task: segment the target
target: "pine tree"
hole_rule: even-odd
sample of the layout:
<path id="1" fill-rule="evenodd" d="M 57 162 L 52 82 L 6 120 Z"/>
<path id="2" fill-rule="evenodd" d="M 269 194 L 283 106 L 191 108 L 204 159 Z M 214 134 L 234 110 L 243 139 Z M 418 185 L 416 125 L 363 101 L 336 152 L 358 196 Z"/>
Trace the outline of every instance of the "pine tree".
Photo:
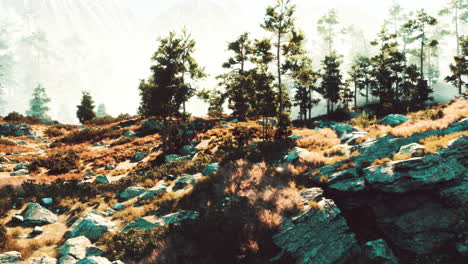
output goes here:
<path id="1" fill-rule="evenodd" d="M 294 80 L 294 87 L 296 91 L 294 98 L 294 106 L 299 106 L 299 118 L 302 120 L 310 119 L 312 109 L 319 101 L 316 97 L 314 100 L 313 96 L 314 92 L 318 90 L 316 83 L 318 79 L 318 73 L 314 72 L 312 66 L 312 60 L 308 57 L 304 55 L 301 58 L 292 76 Z"/>
<path id="2" fill-rule="evenodd" d="M 49 111 L 49 107 L 46 105 L 50 102 L 50 98 L 47 96 L 44 86 L 43 88 L 40 84 L 34 89 L 33 93 L 32 98 L 30 101 L 30 109 L 25 113 L 28 115 L 41 118 L 45 117 L 47 112 Z"/>
<path id="3" fill-rule="evenodd" d="M 372 83 L 370 76 L 371 66 L 371 62 L 369 58 L 364 56 L 358 56 L 355 60 L 353 66 L 352 64 L 351 70 L 349 74 L 351 77 L 354 84 L 354 107 L 357 108 L 357 95 L 360 94 L 366 97 L 366 106 L 369 102 L 369 88 Z M 363 95 L 362 90 L 366 90 Z"/>
<path id="4" fill-rule="evenodd" d="M 86 121 L 93 120 L 96 116 L 94 109 L 95 107 L 94 102 L 89 92 L 85 91 L 82 92 L 82 97 L 80 105 L 77 106 L 78 109 L 76 113 L 79 120 L 83 125 Z"/>
<path id="5" fill-rule="evenodd" d="M 197 97 L 198 97 L 203 101 L 208 104 L 209 104 L 208 112 L 208 116 L 215 118 L 219 118 L 223 116 L 223 105 L 226 99 L 226 93 L 224 93 L 219 90 L 202 90 L 197 93 Z"/>
<path id="6" fill-rule="evenodd" d="M 443 16 L 444 15 L 452 15 L 452 20 L 454 23 L 455 27 L 454 34 L 455 32 L 457 51 L 457 56 L 460 56 L 461 52 L 460 33 L 459 27 L 460 29 L 460 24 L 465 24 L 468 19 L 468 2 L 465 0 L 448 0 L 448 6 L 440 10 L 439 15 Z"/>
<path id="7" fill-rule="evenodd" d="M 450 70 L 452 75 L 445 77 L 445 81 L 449 82 L 458 88 L 459 95 L 462 93 L 462 89 L 464 86 L 466 91 L 468 88 L 468 81 L 466 80 L 468 75 L 468 37 L 463 35 L 460 39 L 462 55 L 454 57 L 454 63 L 450 64 Z"/>
<path id="8" fill-rule="evenodd" d="M 96 117 L 100 118 L 104 117 L 108 115 L 106 111 L 106 108 L 104 104 L 99 104 L 98 107 L 96 114 Z"/>
<path id="9" fill-rule="evenodd" d="M 186 111 L 185 104 L 195 93 L 195 82 L 205 76 L 202 70 L 192 55 L 195 49 L 195 42 L 185 30 L 179 36 L 174 32 L 170 32 L 168 36 L 159 40 L 159 46 L 152 59 L 155 63 L 151 68 L 152 73 L 148 80 L 141 80 L 139 86 L 141 101 L 139 109 L 139 113 L 146 116 L 156 116 L 165 120 L 169 117 L 182 117 Z M 181 107 L 183 113 L 180 113 Z"/>
<path id="10" fill-rule="evenodd" d="M 322 37 L 324 41 L 326 44 L 328 52 L 328 56 L 331 56 L 334 51 L 333 44 L 334 38 L 336 37 L 337 31 L 335 27 L 339 24 L 339 23 L 335 9 L 331 9 L 317 21 L 317 30 Z"/>
<path id="11" fill-rule="evenodd" d="M 340 100 L 342 104 L 345 109 L 349 109 L 349 106 L 353 100 L 354 97 L 355 99 L 354 93 L 351 89 L 351 87 L 352 79 L 347 79 L 344 83 L 341 90 L 340 91 Z"/>
<path id="12" fill-rule="evenodd" d="M 333 53 L 332 55 L 326 56 L 322 63 L 323 67 L 321 75 L 321 81 L 320 92 L 327 101 L 327 115 L 333 111 L 333 105 L 337 103 L 340 97 L 340 91 L 342 84 L 342 75 L 339 68 L 341 63 L 337 55 Z"/>

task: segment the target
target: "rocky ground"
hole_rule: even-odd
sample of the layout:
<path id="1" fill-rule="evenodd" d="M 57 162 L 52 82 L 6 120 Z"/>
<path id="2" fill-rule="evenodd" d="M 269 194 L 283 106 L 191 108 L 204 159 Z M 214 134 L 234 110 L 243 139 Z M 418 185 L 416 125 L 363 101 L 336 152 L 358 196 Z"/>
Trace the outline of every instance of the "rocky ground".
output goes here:
<path id="1" fill-rule="evenodd" d="M 259 137 L 260 125 L 254 122 L 246 122 L 199 119 L 180 129 L 191 138 L 189 143 L 178 147 L 176 151 L 166 152 L 167 142 L 163 145 L 165 132 L 158 121 L 137 119 L 117 122 L 97 126 L 27 125 L 0 123 L 0 187 L 0 263 L 215 263 L 223 260 L 230 263 L 468 263 L 468 118 L 468 100 L 462 96 L 447 105 L 405 116 L 391 115 L 379 120 L 367 120 L 357 117 L 347 122 L 319 121 L 307 128 L 294 128 L 288 141 L 275 144 L 263 143 Z"/>

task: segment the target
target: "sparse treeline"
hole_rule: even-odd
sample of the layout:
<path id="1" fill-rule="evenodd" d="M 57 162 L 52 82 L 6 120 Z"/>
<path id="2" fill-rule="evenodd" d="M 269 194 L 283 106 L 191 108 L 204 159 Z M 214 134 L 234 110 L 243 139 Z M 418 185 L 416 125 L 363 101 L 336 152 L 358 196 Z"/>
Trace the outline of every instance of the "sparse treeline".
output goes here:
<path id="1" fill-rule="evenodd" d="M 356 55 L 350 69 L 346 74 L 342 71 L 343 57 L 335 51 L 334 42 L 338 35 L 351 34 L 356 39 L 363 39 L 358 30 L 351 27 L 340 30 L 338 15 L 335 10 L 331 10 L 318 20 L 317 28 L 326 49 L 321 65 L 321 69 L 314 69 L 312 60 L 304 48 L 304 35 L 295 23 L 295 6 L 291 0 L 276 0 L 274 6 L 267 6 L 262 28 L 271 34 L 269 38 L 252 38 L 249 33 L 244 33 L 228 44 L 227 48 L 232 54 L 223 65 L 225 73 L 216 77 L 219 81 L 219 89 L 195 91 L 196 81 L 204 77 L 203 70 L 192 56 L 196 42 L 184 31 L 181 35 L 171 32 L 168 37 L 160 39 L 160 45 L 153 58 L 155 65 L 151 68 L 152 74 L 148 80 L 142 80 L 139 88 L 141 97 L 140 113 L 144 115 L 158 116 L 165 120 L 170 117 L 180 117 L 185 115 L 185 102 L 196 94 L 209 105 L 209 115 L 217 117 L 222 115 L 225 102 L 232 111 L 232 117 L 240 120 L 261 119 L 266 129 L 268 124 L 272 123 L 272 118 L 277 118 L 276 138 L 283 138 L 288 135 L 291 108 L 294 106 L 299 108 L 299 119 L 303 120 L 312 119 L 312 110 L 323 98 L 327 102 L 327 115 L 339 108 L 349 108 L 352 104 L 356 109 L 358 95 L 364 96 L 366 105 L 370 103 L 370 96 L 378 98 L 379 109 L 384 113 L 395 111 L 411 111 L 424 108 L 426 103 L 432 100 L 432 86 L 438 78 L 438 71 L 431 59 L 437 57 L 439 40 L 450 32 L 437 28 L 438 20 L 423 9 L 416 12 L 407 13 L 397 4 L 390 9 L 389 18 L 385 23 L 375 40 L 369 43 L 378 50 L 374 56 Z M 466 55 L 467 38 L 462 36 L 456 45 L 463 51 L 455 57 L 455 63 L 450 66 L 452 74 L 445 79 L 458 87 L 460 94 L 466 85 Z M 466 23 L 467 6 L 460 1 L 450 1 L 450 6 L 440 12 L 443 14 L 453 14 L 457 23 Z M 459 30 L 458 26 L 455 31 L 458 39 Z M 290 96 L 292 88 L 295 94 Z"/>

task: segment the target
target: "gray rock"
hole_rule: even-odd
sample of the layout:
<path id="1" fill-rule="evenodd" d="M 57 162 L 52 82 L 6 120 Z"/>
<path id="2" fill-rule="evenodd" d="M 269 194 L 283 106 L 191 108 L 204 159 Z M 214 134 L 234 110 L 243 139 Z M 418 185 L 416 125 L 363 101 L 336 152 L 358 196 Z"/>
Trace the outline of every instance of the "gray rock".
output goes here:
<path id="1" fill-rule="evenodd" d="M 119 197 L 123 199 L 130 199 L 136 197 L 140 195 L 146 191 L 144 187 L 140 186 L 131 186 L 124 190 L 123 192 L 119 194 Z"/>
<path id="2" fill-rule="evenodd" d="M 93 257 L 88 257 L 77 262 L 77 264 L 112 264 L 109 260 L 103 257 L 91 256 Z"/>
<path id="3" fill-rule="evenodd" d="M 367 132 L 352 132 L 342 136 L 342 140 L 343 144 L 352 145 L 356 145 L 356 140 L 365 136 L 369 133 Z"/>
<path id="4" fill-rule="evenodd" d="M 20 170 L 10 173 L 10 176 L 24 176 L 29 174 L 29 171 L 25 169 L 20 169 Z"/>
<path id="5" fill-rule="evenodd" d="M 27 166 L 26 164 L 22 162 L 22 163 L 17 164 L 14 168 L 14 171 L 25 170 L 27 170 Z"/>
<path id="6" fill-rule="evenodd" d="M 33 258 L 28 260 L 28 263 L 31 264 L 56 264 L 58 259 L 49 257 L 45 256 L 42 256 L 44 257 Z"/>
<path id="7" fill-rule="evenodd" d="M 14 125 L 16 124 L 0 124 L 0 134 L 7 136 L 22 136 L 27 135 L 25 136 L 32 135 L 32 130 L 30 126 L 26 124 Z"/>
<path id="8" fill-rule="evenodd" d="M 139 196 L 139 199 L 144 200 L 151 200 L 158 197 L 162 196 L 165 193 L 167 193 L 167 188 L 164 186 L 156 186 L 146 191 Z"/>
<path id="9" fill-rule="evenodd" d="M 65 243 L 60 247 L 56 250 L 63 256 L 71 256 L 76 259 L 82 259 L 86 257 L 87 255 L 87 248 L 91 246 L 91 242 L 87 237 L 83 236 L 78 236 L 80 237 L 71 238 L 65 241 Z"/>
<path id="10" fill-rule="evenodd" d="M 55 223 L 57 220 L 57 216 L 53 213 L 40 205 L 36 203 L 29 203 L 24 213 L 23 212 L 24 224 L 30 226 L 31 226 L 51 224 Z"/>
<path id="11" fill-rule="evenodd" d="M 59 258 L 58 263 L 59 264 L 75 264 L 79 261 L 73 257 L 69 255 L 65 255 L 67 256 L 63 256 Z"/>
<path id="12" fill-rule="evenodd" d="M 132 131 L 128 130 L 126 131 L 125 131 L 123 135 L 126 137 L 135 137 L 136 135 L 136 133 Z"/>
<path id="13" fill-rule="evenodd" d="M 363 254 L 368 262 L 368 263 L 379 264 L 397 264 L 399 263 L 392 250 L 388 246 L 386 242 L 382 239 L 366 242 L 362 247 Z"/>
<path id="14" fill-rule="evenodd" d="M 186 145 L 182 146 L 179 150 L 179 153 L 183 155 L 192 155 L 197 154 L 195 153 L 199 150 L 197 148 L 191 145 Z"/>
<path id="15" fill-rule="evenodd" d="M 291 163 L 300 158 L 306 157 L 307 156 L 311 154 L 310 151 L 307 150 L 302 148 L 296 147 L 295 147 L 284 157 L 284 161 L 287 163 Z"/>
<path id="16" fill-rule="evenodd" d="M 323 189 L 316 187 L 314 188 L 313 188 L 301 190 L 299 194 L 300 194 L 303 204 L 307 204 L 308 202 L 313 201 L 318 202 L 323 199 Z"/>
<path id="17" fill-rule="evenodd" d="M 200 172 L 199 174 L 191 175 L 185 174 L 180 177 L 176 180 L 172 189 L 173 191 L 177 191 L 185 188 L 196 183 L 196 180 L 201 178 L 203 177 Z"/>
<path id="18" fill-rule="evenodd" d="M 125 263 L 119 260 L 115 261 L 113 261 L 112 264 L 125 264 Z"/>
<path id="19" fill-rule="evenodd" d="M 208 165 L 202 170 L 202 174 L 206 176 L 211 176 L 217 171 L 221 168 L 219 164 L 217 163 L 212 163 Z"/>
<path id="20" fill-rule="evenodd" d="M 101 216 L 90 212 L 87 216 L 73 224 L 71 228 L 72 230 L 70 234 L 70 238 L 74 238 L 76 237 L 83 236 L 87 237 L 90 241 L 95 241 L 110 230 L 114 228 L 114 224 L 110 221 L 108 221 Z"/>
<path id="21" fill-rule="evenodd" d="M 349 133 L 353 131 L 354 129 L 351 125 L 347 124 L 336 124 L 331 126 L 332 129 L 335 130 L 335 131 L 340 138 Z"/>
<path id="22" fill-rule="evenodd" d="M 0 254 L 0 262 L 1 264 L 8 263 L 15 263 L 21 261 L 21 253 L 16 251 L 11 251 L 7 252 Z"/>
<path id="23" fill-rule="evenodd" d="M 351 233 L 345 219 L 341 216 L 341 212 L 332 200 L 326 199 L 321 199 L 318 203 L 323 209 L 319 210 L 306 205 L 306 209 L 293 218 L 283 220 L 280 233 L 273 235 L 273 242 L 285 252 L 296 258 L 296 263 L 304 264 L 309 263 L 319 264 L 346 263 L 346 260 L 350 260 L 358 249 L 357 242 L 353 233 Z"/>
<path id="24" fill-rule="evenodd" d="M 379 123 L 379 124 L 393 126 L 397 126 L 409 120 L 409 118 L 403 115 L 399 114 L 390 114 L 383 118 Z"/>
<path id="25" fill-rule="evenodd" d="M 412 143 L 401 147 L 398 153 L 398 154 L 402 155 L 409 154 L 413 157 L 420 157 L 424 156 L 424 152 L 425 148 L 423 145 L 416 143 Z"/>
<path id="26" fill-rule="evenodd" d="M 23 216 L 19 215 L 14 215 L 12 218 L 12 222 L 15 224 L 21 224 L 25 221 L 24 220 Z"/>
<path id="27" fill-rule="evenodd" d="M 109 183 L 110 181 L 108 177 L 109 176 L 104 175 L 100 175 L 95 178 L 95 182 L 103 184 Z"/>
<path id="28" fill-rule="evenodd" d="M 134 221 L 126 225 L 122 231 L 120 232 L 127 232 L 132 229 L 147 230 L 152 229 L 156 225 L 142 218 L 136 218 Z"/>
<path id="29" fill-rule="evenodd" d="M 53 202 L 53 198 L 42 198 L 41 201 L 44 205 L 51 205 Z"/>
<path id="30" fill-rule="evenodd" d="M 196 211 L 187 210 L 183 210 L 181 211 L 163 216 L 162 219 L 166 224 L 174 224 L 178 225 L 184 221 L 189 220 L 194 220 L 198 218 L 199 217 L 199 213 Z"/>
<path id="31" fill-rule="evenodd" d="M 43 229 L 41 227 L 37 226 L 33 228 L 32 233 L 35 235 L 41 234 L 43 233 Z"/>
<path id="32" fill-rule="evenodd" d="M 94 246 L 91 246 L 86 249 L 86 256 L 89 257 L 98 256 L 102 256 L 105 252 L 105 251 L 99 248 Z"/>
<path id="33" fill-rule="evenodd" d="M 143 160 L 146 156 L 146 154 L 142 152 L 136 152 L 133 157 L 133 159 L 135 162 L 139 162 Z"/>

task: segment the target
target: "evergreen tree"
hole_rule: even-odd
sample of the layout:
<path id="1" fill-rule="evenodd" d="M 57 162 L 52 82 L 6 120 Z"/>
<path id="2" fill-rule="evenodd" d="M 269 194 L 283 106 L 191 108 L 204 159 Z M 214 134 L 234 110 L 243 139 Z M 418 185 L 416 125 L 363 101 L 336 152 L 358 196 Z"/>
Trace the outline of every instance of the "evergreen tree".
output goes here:
<path id="1" fill-rule="evenodd" d="M 157 116 L 165 120 L 169 117 L 181 117 L 180 108 L 185 114 L 185 104 L 195 93 L 194 83 L 205 76 L 203 70 L 192 56 L 194 52 L 196 43 L 185 30 L 180 36 L 171 31 L 167 37 L 159 40 L 159 46 L 152 59 L 155 63 L 151 68 L 152 73 L 148 80 L 141 80 L 139 87 L 140 92 L 141 102 L 139 109 L 139 113 L 146 116 Z"/>
<path id="2" fill-rule="evenodd" d="M 332 55 L 326 56 L 322 63 L 323 67 L 321 75 L 321 81 L 320 92 L 327 101 L 327 114 L 333 111 L 333 105 L 339 101 L 340 95 L 340 91 L 342 84 L 342 75 L 339 68 L 341 63 L 337 55 L 333 53 Z"/>
<path id="3" fill-rule="evenodd" d="M 452 15 L 452 20 L 454 23 L 455 27 L 454 34 L 455 32 L 457 51 L 457 56 L 460 56 L 461 43 L 460 42 L 460 31 L 459 29 L 461 24 L 465 24 L 468 19 L 468 1 L 464 0 L 447 0 L 448 4 L 447 7 L 446 7 L 441 10 L 440 9 L 439 15 L 443 16 L 444 15 Z"/>
<path id="4" fill-rule="evenodd" d="M 89 92 L 85 91 L 82 92 L 82 97 L 80 105 L 77 106 L 78 109 L 76 113 L 79 120 L 83 125 L 86 121 L 93 120 L 96 116 L 94 109 L 95 107 L 94 102 Z"/>
<path id="5" fill-rule="evenodd" d="M 428 43 L 426 42 L 427 38 L 427 33 L 429 26 L 433 26 L 437 24 L 437 20 L 433 17 L 427 14 L 425 10 L 423 9 L 417 12 L 416 18 L 408 21 L 404 26 L 406 28 L 412 33 L 412 40 L 420 40 L 420 51 L 419 55 L 420 63 L 420 70 L 421 78 L 424 79 L 424 58 L 425 56 L 424 49 Z"/>
<path id="6" fill-rule="evenodd" d="M 384 111 L 390 110 L 398 96 L 399 91 L 398 90 L 399 84 L 402 80 L 401 75 L 404 69 L 404 54 L 398 50 L 398 44 L 396 41 L 396 35 L 388 33 L 385 26 L 378 35 L 379 39 L 370 43 L 375 46 L 381 45 L 379 53 L 371 58 L 372 67 L 370 73 L 372 86 L 373 88 L 371 92 L 373 96 L 379 97 L 380 103 L 383 107 Z"/>
<path id="7" fill-rule="evenodd" d="M 226 99 L 226 93 L 224 93 L 218 90 L 202 90 L 197 93 L 198 97 L 206 103 L 209 104 L 208 112 L 208 116 L 215 118 L 219 118 L 223 116 L 223 105 Z"/>
<path id="8" fill-rule="evenodd" d="M 302 50 L 300 47 L 304 38 L 302 33 L 298 32 L 295 28 L 294 22 L 295 5 L 291 4 L 291 0 L 276 0 L 276 5 L 267 7 L 263 25 L 262 26 L 265 30 L 274 34 L 273 42 L 274 42 L 276 66 L 277 70 L 277 79 L 279 110 L 281 112 L 290 107 L 290 103 L 287 94 L 285 95 L 283 80 L 283 76 L 287 74 L 295 63 L 295 61 Z"/>
<path id="9" fill-rule="evenodd" d="M 358 56 L 355 60 L 353 66 L 352 64 L 350 75 L 354 84 L 354 107 L 357 108 L 357 95 L 360 94 L 366 97 L 366 106 L 369 102 L 369 88 L 372 82 L 370 78 L 371 62 L 369 58 L 364 56 Z M 366 90 L 363 95 L 362 90 Z"/>
<path id="10" fill-rule="evenodd" d="M 349 106 L 353 100 L 354 99 L 355 99 L 354 93 L 351 89 L 351 85 L 352 79 L 347 79 L 344 83 L 341 90 L 340 91 L 340 101 L 341 101 L 343 106 L 345 109 L 349 109 Z"/>
<path id="11" fill-rule="evenodd" d="M 317 104 L 318 104 L 319 100 L 313 97 L 314 92 L 317 91 L 316 83 L 319 76 L 312 68 L 312 60 L 306 56 L 302 56 L 300 60 L 296 69 L 293 74 L 294 83 L 294 87 L 296 91 L 294 97 L 294 106 L 299 106 L 299 119 L 304 120 L 310 119 L 311 117 L 312 108 Z"/>
<path id="12" fill-rule="evenodd" d="M 104 104 L 99 104 L 98 107 L 96 114 L 96 117 L 101 118 L 109 115 L 107 113 L 106 111 L 106 108 Z"/>
<path id="13" fill-rule="evenodd" d="M 405 74 L 406 78 L 401 85 L 401 97 L 405 111 L 414 111 L 419 110 L 424 108 L 425 104 L 428 100 L 432 100 L 432 97 L 429 95 L 433 92 L 428 85 L 426 80 L 423 80 L 420 73 L 415 65 L 411 65 L 405 69 Z"/>
<path id="14" fill-rule="evenodd" d="M 339 23 L 337 15 L 335 9 L 331 9 L 317 21 L 317 30 L 322 37 L 323 39 L 326 44 L 328 52 L 328 56 L 331 56 L 334 51 L 333 44 L 334 39 L 336 36 L 337 32 L 336 27 Z"/>
<path id="15" fill-rule="evenodd" d="M 227 62 L 223 63 L 223 68 L 230 69 L 228 73 L 218 76 L 217 78 L 222 80 L 220 84 L 225 87 L 225 91 L 226 96 L 217 97 L 222 98 L 227 97 L 229 104 L 229 108 L 233 110 L 232 116 L 242 121 L 246 120 L 247 113 L 251 107 L 251 97 L 249 96 L 252 92 L 253 87 L 249 77 L 249 73 L 246 69 L 246 64 L 248 63 L 253 52 L 252 44 L 248 33 L 243 33 L 238 39 L 233 42 L 228 43 L 228 50 L 233 52 L 234 56 L 230 57 Z"/>
<path id="16" fill-rule="evenodd" d="M 461 47 L 462 54 L 454 57 L 454 63 L 450 64 L 450 70 L 452 75 L 445 77 L 445 81 L 449 82 L 458 88 L 459 94 L 463 93 L 462 92 L 462 88 L 465 87 L 465 90 L 468 89 L 468 83 L 467 79 L 468 73 L 468 37 L 463 35 L 460 39 Z"/>
<path id="17" fill-rule="evenodd" d="M 45 117 L 47 112 L 49 111 L 49 107 L 46 105 L 50 102 L 50 98 L 47 96 L 44 86 L 43 88 L 40 84 L 34 89 L 33 93 L 32 98 L 30 101 L 30 109 L 25 113 L 28 115 L 43 118 L 41 117 Z"/>

